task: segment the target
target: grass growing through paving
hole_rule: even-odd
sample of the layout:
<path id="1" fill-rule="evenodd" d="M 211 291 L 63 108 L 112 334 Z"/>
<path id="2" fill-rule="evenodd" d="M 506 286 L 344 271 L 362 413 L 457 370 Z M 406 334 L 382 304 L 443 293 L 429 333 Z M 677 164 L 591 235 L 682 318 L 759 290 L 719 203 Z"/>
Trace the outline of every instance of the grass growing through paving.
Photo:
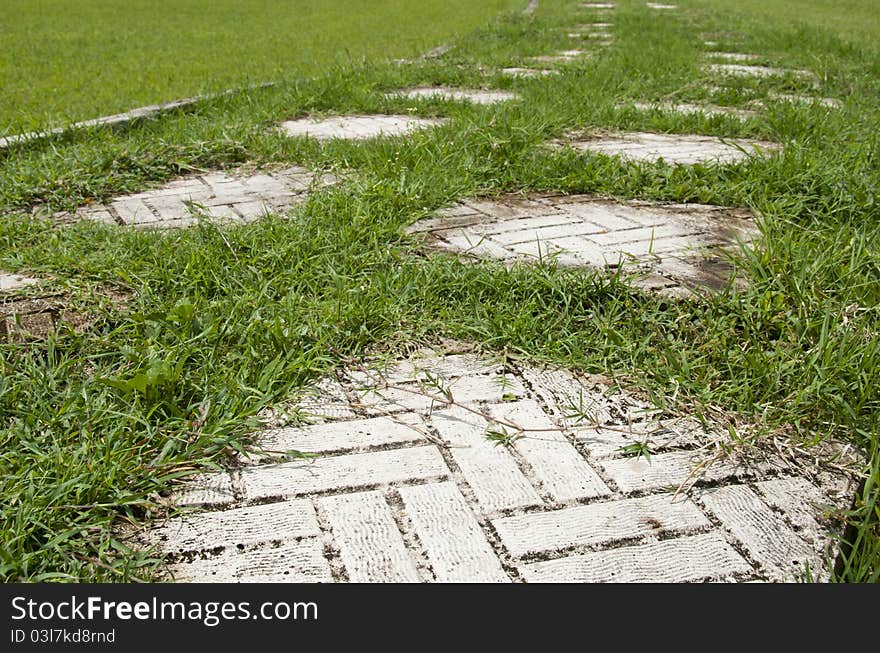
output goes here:
<path id="1" fill-rule="evenodd" d="M 491 73 L 495 66 L 518 65 L 525 56 L 572 48 L 567 31 L 590 18 L 572 2 L 542 4 L 533 20 L 516 15 L 462 37 L 443 59 L 414 65 L 340 66 L 313 80 L 206 102 L 194 109 L 114 130 L 89 130 L 9 150 L 0 168 L 0 268 L 51 277 L 78 289 L 83 305 L 104 318 L 82 336 L 66 330 L 42 345 L 0 344 L 2 575 L 9 580 L 121 580 L 147 576 L 156 563 L 112 537 L 118 520 L 140 521 L 165 509 L 161 495 L 173 478 L 200 466 L 222 464 L 226 452 L 242 447 L 260 409 L 275 403 L 348 356 L 441 335 L 478 341 L 489 348 L 609 374 L 646 388 L 671 409 L 739 415 L 806 444 L 835 436 L 867 449 L 869 479 L 850 516 L 852 545 L 837 579 L 875 582 L 880 576 L 878 370 L 880 366 L 880 235 L 876 191 L 880 184 L 880 77 L 873 43 L 850 43 L 814 27 L 808 40 L 790 23 L 759 21 L 726 9 L 656 14 L 637 2 L 622 2 L 613 16 L 615 43 L 607 50 L 582 42 L 595 56 L 566 66 L 561 76 L 517 81 Z M 439 207 L 475 193 L 552 190 L 754 207 L 764 217 L 762 247 L 740 260 L 753 282 L 701 303 L 676 302 L 633 292 L 622 279 L 563 269 L 465 264 L 448 255 L 419 256 L 402 228 Z M 26 215 L 36 204 L 58 209 L 147 187 L 190 170 L 285 163 L 335 170 L 344 182 L 314 195 L 300 210 L 223 231 L 210 225 L 164 234 L 81 223 L 62 228 Z M 546 149 L 540 144 L 574 127 L 752 136 L 785 143 L 785 153 L 747 165 L 677 168 Z M 706 96 L 697 82 L 720 83 L 700 69 L 704 48 L 697 32 L 724 32 L 722 48 L 765 54 L 772 64 L 812 68 L 822 78 L 818 90 L 797 79 L 736 81 L 734 98 L 767 99 L 766 109 L 750 120 L 635 112 L 620 103 Z M 283 138 L 272 125 L 303 114 L 404 111 L 449 117 L 446 126 L 402 140 L 325 144 Z M 384 98 L 389 89 L 434 83 L 515 89 L 522 101 L 494 107 Z M 808 92 L 845 101 L 840 111 L 768 100 L 770 91 Z M 137 294 L 125 310 L 106 310 L 87 291 L 101 284 L 117 284 Z"/>
<path id="2" fill-rule="evenodd" d="M 284 0 L 5 0 L 0 25 L 2 44 L 0 67 L 0 136 L 116 113 L 141 106 L 249 84 L 296 78 L 321 72 L 330 66 L 372 59 L 414 56 L 494 17 L 500 11 L 520 7 L 520 0 L 408 2 L 404 0 Z"/>

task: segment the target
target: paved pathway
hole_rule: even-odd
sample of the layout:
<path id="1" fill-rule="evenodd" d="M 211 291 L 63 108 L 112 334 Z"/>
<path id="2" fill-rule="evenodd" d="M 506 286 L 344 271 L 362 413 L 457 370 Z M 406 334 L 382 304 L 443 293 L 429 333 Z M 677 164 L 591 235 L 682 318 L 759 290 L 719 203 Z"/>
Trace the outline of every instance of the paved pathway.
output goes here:
<path id="1" fill-rule="evenodd" d="M 20 275 L 0 270 L 0 292 L 7 292 L 19 290 L 33 284 L 38 283 L 38 280 Z"/>
<path id="2" fill-rule="evenodd" d="M 48 279 L 32 278 L 6 272 L 0 270 L 0 343 L 10 341 L 21 343 L 45 340 L 62 324 L 78 333 L 82 333 L 94 323 L 96 316 L 80 308 L 71 308 L 72 304 L 70 293 L 57 287 L 45 286 L 40 289 L 39 284 L 47 284 Z M 120 305 L 130 300 L 130 294 L 110 286 L 99 285 L 92 290 L 109 302 Z M 26 293 L 18 292 L 27 288 L 31 289 Z"/>
<path id="3" fill-rule="evenodd" d="M 819 83 L 814 73 L 804 70 L 780 68 L 769 66 L 738 64 L 728 63 L 730 64 L 709 64 L 705 66 L 705 70 L 710 73 L 725 76 L 762 78 L 773 77 L 784 77 L 788 76 L 810 81 L 814 84 Z"/>
<path id="4" fill-rule="evenodd" d="M 742 119 L 749 119 L 759 115 L 756 111 L 740 109 L 731 107 L 703 104 L 660 102 L 653 103 L 645 102 L 632 102 L 634 103 L 616 105 L 618 109 L 625 109 L 631 107 L 640 111 L 657 111 L 667 113 L 679 113 L 687 115 L 703 115 L 708 117 L 721 116 L 730 116 Z"/>
<path id="5" fill-rule="evenodd" d="M 517 78 L 530 78 L 557 75 L 560 74 L 559 70 L 522 67 L 504 67 L 500 72 L 504 75 Z"/>
<path id="6" fill-rule="evenodd" d="M 276 172 L 236 175 L 218 172 L 189 176 L 174 180 L 157 189 L 118 197 L 106 204 L 92 205 L 80 208 L 73 214 L 59 214 L 55 217 L 61 220 L 84 219 L 119 225 L 158 228 L 178 228 L 196 224 L 201 217 L 224 222 L 250 222 L 269 212 L 282 211 L 303 201 L 306 193 L 312 187 L 332 183 L 332 178 L 326 175 L 320 176 L 300 168 L 290 168 Z"/>
<path id="7" fill-rule="evenodd" d="M 534 195 L 529 197 L 515 196 L 469 200 L 442 211 L 437 217 L 420 221 L 410 228 L 410 232 L 427 234 L 429 246 L 499 260 L 507 263 L 549 261 L 568 266 L 613 269 L 625 264 L 629 271 L 639 271 L 642 275 L 636 282 L 637 286 L 675 296 L 689 296 L 691 289 L 720 289 L 728 284 L 733 268 L 723 259 L 722 250 L 757 237 L 758 233 L 748 211 L 707 205 L 612 201 L 585 195 L 565 196 Z"/>
<path id="8" fill-rule="evenodd" d="M 309 426 L 274 428 L 263 433 L 257 450 L 231 472 L 204 475 L 176 496 L 180 504 L 198 506 L 196 511 L 158 526 L 143 537 L 170 555 L 169 573 L 185 581 L 296 581 L 417 582 L 794 580 L 807 568 L 823 578 L 834 526 L 823 516 L 829 506 L 846 507 L 849 482 L 805 460 L 784 459 L 763 449 L 727 456 L 719 446 L 730 438 L 722 425 L 705 430 L 693 419 L 661 416 L 637 397 L 614 389 L 603 378 L 580 378 L 561 370 L 526 367 L 460 351 L 446 354 L 427 353 L 374 369 L 354 367 L 316 383 L 313 396 L 297 406 L 319 422 Z M 291 450 L 319 455 L 314 461 L 286 457 Z"/>
<path id="9" fill-rule="evenodd" d="M 519 98 L 517 94 L 509 91 L 478 89 L 463 89 L 437 86 L 439 87 L 422 87 L 402 90 L 390 93 L 386 93 L 386 97 L 393 99 L 402 97 L 415 100 L 426 99 L 438 99 L 470 102 L 474 104 L 486 105 L 515 100 Z"/>
<path id="10" fill-rule="evenodd" d="M 591 53 L 581 50 L 574 49 L 561 51 L 551 55 L 541 55 L 528 58 L 529 62 L 548 64 L 561 64 L 573 62 L 585 59 L 589 57 Z"/>
<path id="11" fill-rule="evenodd" d="M 653 163 L 662 160 L 670 164 L 692 165 L 698 163 L 734 163 L 747 160 L 751 156 L 766 156 L 780 148 L 777 144 L 752 139 L 732 138 L 723 139 L 711 136 L 680 134 L 663 134 L 643 132 L 632 132 L 590 137 L 584 137 L 575 132 L 552 143 L 558 147 L 570 147 L 578 150 L 599 153 L 631 160 Z"/>
<path id="12" fill-rule="evenodd" d="M 421 118 L 403 115 L 389 115 L 374 114 L 370 115 L 355 115 L 339 116 L 323 119 L 303 118 L 282 123 L 281 128 L 290 137 L 310 137 L 319 140 L 341 139 L 362 140 L 385 136 L 399 136 L 408 134 L 419 129 L 431 128 L 443 124 L 444 120 Z"/>
<path id="13" fill-rule="evenodd" d="M 16 297 L 15 293 L 28 287 L 38 284 L 40 280 L 0 270 L 0 343 L 10 340 L 21 340 L 36 335 L 47 334 L 53 330 L 58 312 L 52 304 L 40 299 L 33 299 Z"/>
<path id="14" fill-rule="evenodd" d="M 467 582 L 787 581 L 800 578 L 807 569 L 825 579 L 838 525 L 829 515 L 848 507 L 852 479 L 816 462 L 840 453 L 831 447 L 802 456 L 794 446 L 756 447 L 730 453 L 726 425 L 702 425 L 692 418 L 660 414 L 607 380 L 483 357 L 456 345 L 450 351 L 422 353 L 382 369 L 353 366 L 315 383 L 309 396 L 293 408 L 313 423 L 290 428 L 279 422 L 257 436 L 258 447 L 224 472 L 199 475 L 175 490 L 174 501 L 193 510 L 138 535 L 141 545 L 155 546 L 168 557 L 167 572 L 184 581 Z M 561 264 L 613 268 L 624 263 L 641 271 L 639 287 L 676 296 L 728 284 L 731 270 L 718 255 L 721 249 L 757 236 L 748 212 L 722 207 L 611 201 L 594 197 L 537 195 L 465 201 L 413 227 L 440 248 L 508 261 L 555 259 Z M 119 225 L 171 227 L 191 225 L 201 216 L 220 221 L 246 222 L 300 202 L 310 188 L 333 181 L 297 167 L 278 172 L 241 175 L 210 173 L 178 179 L 160 188 L 80 209 L 74 216 Z M 591 137 L 571 134 L 554 145 L 641 161 L 681 164 L 738 162 L 779 149 L 774 143 L 693 135 L 631 133 Z M 291 137 L 364 139 L 407 134 L 440 125 L 444 120 L 390 115 L 359 115 L 293 119 L 279 125 Z M 813 73 L 746 64 L 761 59 L 745 53 L 711 52 L 705 71 L 717 77 L 786 75 L 815 80 Z M 516 99 L 508 92 L 431 87 L 395 92 L 411 99 L 439 97 L 482 104 Z M 749 116 L 739 109 L 690 104 L 635 103 L 635 109 Z M 568 35 L 578 38 L 608 40 L 610 23 L 594 23 Z M 566 63 L 589 54 L 578 49 L 533 58 L 542 63 Z M 556 70 L 510 67 L 503 74 L 538 77 L 560 73 Z M 0 291 L 17 289 L 31 280 L 0 272 Z M 581 3 L 584 8 L 608 13 L 614 3 Z M 646 2 L 651 9 L 670 10 L 675 6 Z"/>

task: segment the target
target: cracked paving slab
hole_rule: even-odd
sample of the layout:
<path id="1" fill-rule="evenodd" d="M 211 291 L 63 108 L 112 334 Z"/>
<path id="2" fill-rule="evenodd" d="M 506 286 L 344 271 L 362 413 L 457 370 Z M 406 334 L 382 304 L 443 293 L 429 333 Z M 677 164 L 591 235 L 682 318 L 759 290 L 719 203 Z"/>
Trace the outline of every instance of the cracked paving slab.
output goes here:
<path id="1" fill-rule="evenodd" d="M 520 97 L 515 93 L 507 91 L 478 89 L 464 89 L 445 87 L 422 87 L 418 88 L 406 89 L 386 94 L 386 97 L 393 99 L 401 98 L 416 99 L 438 99 L 470 102 L 474 104 L 487 105 L 516 100 Z"/>
<path id="2" fill-rule="evenodd" d="M 382 136 L 387 137 L 408 135 L 418 130 L 433 128 L 444 124 L 445 120 L 421 118 L 404 115 L 395 115 L 374 114 L 370 115 L 357 115 L 335 116 L 327 118 L 304 118 L 283 122 L 280 129 L 289 137 L 308 137 L 323 141 L 335 139 L 356 140 L 366 140 Z"/>
<path id="3" fill-rule="evenodd" d="M 748 210 L 696 204 L 653 203 L 642 201 L 618 202 L 591 196 L 510 195 L 501 197 L 469 200 L 443 210 L 434 217 L 417 222 L 409 228 L 409 232 L 423 234 L 429 247 L 473 256 L 499 260 L 505 263 L 553 261 L 560 265 L 613 271 L 621 266 L 637 275 L 633 282 L 636 287 L 676 297 L 691 295 L 691 291 L 717 290 L 726 287 L 733 277 L 733 267 L 724 259 L 724 251 L 757 238 L 759 234 Z"/>
<path id="4" fill-rule="evenodd" d="M 38 283 L 40 282 L 36 279 L 35 279 L 13 273 L 7 272 L 0 270 L 0 292 L 13 292 Z"/>
<path id="5" fill-rule="evenodd" d="M 175 488 L 172 499 L 191 508 L 134 536 L 137 542 L 166 556 L 166 573 L 183 582 L 601 582 L 791 581 L 802 577 L 808 565 L 813 574 L 826 579 L 840 525 L 833 515 L 849 506 L 854 480 L 844 469 L 845 458 L 835 445 L 801 455 L 783 441 L 730 450 L 727 426 L 659 412 L 637 392 L 621 390 L 612 380 L 558 368 L 534 366 L 478 351 L 463 343 L 447 343 L 400 358 L 383 357 L 349 364 L 311 387 L 299 417 L 314 411 L 315 422 L 280 423 L 255 436 L 254 445 L 228 471 L 204 473 Z M 315 458 L 301 459 L 296 451 L 309 452 Z"/>
<path id="6" fill-rule="evenodd" d="M 215 222 L 242 223 L 251 222 L 268 213 L 283 211 L 303 202 L 309 190 L 334 183 L 332 176 L 313 173 L 302 168 L 295 167 L 278 171 L 243 174 L 216 172 L 188 176 L 171 181 L 158 188 L 139 193 L 119 196 L 106 203 L 81 207 L 73 213 L 59 213 L 54 217 L 61 221 L 84 219 L 115 225 L 155 228 L 179 228 L 197 224 L 201 217 Z"/>
<path id="7" fill-rule="evenodd" d="M 44 283 L 51 283 L 52 279 L 35 279 L 0 272 L 0 342 L 32 343 L 46 340 L 61 327 L 81 334 L 95 322 L 96 315 L 89 310 L 75 306 L 70 292 L 60 288 L 39 288 Z M 129 292 L 109 285 L 96 285 L 92 290 L 94 300 L 110 304 L 117 310 L 123 311 L 132 296 Z M 36 290 L 24 294 L 17 291 L 36 286 Z"/>
<path id="8" fill-rule="evenodd" d="M 561 139 L 550 142 L 550 146 L 560 148 L 568 147 L 581 151 L 620 157 L 624 159 L 651 163 L 661 161 L 675 165 L 691 165 L 701 163 L 725 164 L 743 162 L 754 156 L 768 156 L 781 148 L 778 144 L 751 139 L 735 138 L 722 138 L 698 135 L 664 134 L 644 132 L 623 133 L 590 137 L 572 133 Z"/>

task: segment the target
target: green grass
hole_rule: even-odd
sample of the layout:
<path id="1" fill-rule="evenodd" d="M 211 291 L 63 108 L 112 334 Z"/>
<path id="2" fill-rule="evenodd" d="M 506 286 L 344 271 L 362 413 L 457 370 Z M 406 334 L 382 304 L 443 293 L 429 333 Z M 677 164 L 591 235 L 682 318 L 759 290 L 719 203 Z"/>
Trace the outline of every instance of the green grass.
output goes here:
<path id="1" fill-rule="evenodd" d="M 504 10 L 524 7 L 524 0 L 444 1 L 410 2 L 403 0 L 129 0 L 6 0 L 0 22 L 0 136 L 119 112 L 140 106 L 266 81 L 289 80 L 322 72 L 335 65 L 371 59 L 413 56 L 436 46 L 455 34 L 483 23 Z"/>
<path id="2" fill-rule="evenodd" d="M 866 48 L 877 50 L 877 38 L 880 33 L 880 13 L 876 4 L 867 0 L 795 0 L 791 2 L 767 2 L 763 0 L 699 0 L 686 3 L 690 7 L 710 7 L 717 10 L 730 11 L 774 24 L 785 24 L 790 28 L 815 30 L 817 34 L 832 34 L 837 37 Z"/>
<path id="3" fill-rule="evenodd" d="M 880 448 L 880 208 L 880 74 L 872 43 L 854 42 L 822 27 L 805 28 L 788 20 L 759 19 L 726 3 L 684 2 L 682 13 L 658 16 L 638 2 L 622 2 L 614 19 L 615 45 L 549 79 L 521 80 L 482 75 L 475 67 L 520 64 L 522 56 L 567 48 L 566 27 L 582 22 L 574 1 L 542 3 L 533 21 L 515 15 L 463 35 L 443 59 L 416 65 L 342 64 L 314 78 L 221 98 L 123 128 L 85 130 L 12 148 L 0 161 L 0 268 L 56 278 L 47 288 L 70 292 L 79 307 L 101 317 L 86 334 L 63 330 L 45 344 L 0 344 L 0 479 L 0 572 L 8 580 L 120 580 L 148 576 L 156 562 L 113 538 L 116 526 L 164 512 L 159 493 L 193 467 L 223 464 L 226 454 L 245 445 L 259 410 L 284 399 L 349 356 L 443 336 L 478 341 L 483 347 L 598 372 L 647 388 L 657 403 L 675 411 L 725 410 L 768 431 L 789 433 L 805 446 L 829 438 L 852 442 L 868 452 L 867 479 L 850 518 L 850 542 L 836 579 L 857 582 L 880 580 Z M 675 302 L 632 291 L 623 279 L 567 269 L 464 264 L 450 256 L 416 256 L 403 227 L 457 198 L 520 190 L 587 192 L 617 197 L 703 202 L 750 207 L 760 214 L 763 239 L 755 252 L 741 255 L 752 284 L 699 303 Z M 288 163 L 336 171 L 343 183 L 316 193 L 299 209 L 246 226 L 154 233 L 81 223 L 61 228 L 27 213 L 36 205 L 57 209 L 146 188 L 190 170 Z M 616 105 L 665 98 L 708 99 L 699 32 L 729 32 L 723 47 L 764 54 L 772 64 L 810 68 L 822 76 L 815 91 L 796 79 L 739 81 L 725 99 L 740 105 L 774 91 L 802 91 L 844 100 L 840 111 L 768 101 L 766 110 L 749 121 L 640 113 Z M 784 143 L 783 154 L 747 165 L 674 167 L 548 150 L 538 145 L 572 127 L 618 128 L 758 137 Z M 284 138 L 271 126 L 295 115 L 402 110 L 450 118 L 446 126 L 405 139 L 320 144 Z M 387 89 L 433 83 L 516 88 L 523 100 L 496 108 L 384 98 Z M 115 283 L 136 295 L 125 311 L 102 305 L 98 288 Z"/>

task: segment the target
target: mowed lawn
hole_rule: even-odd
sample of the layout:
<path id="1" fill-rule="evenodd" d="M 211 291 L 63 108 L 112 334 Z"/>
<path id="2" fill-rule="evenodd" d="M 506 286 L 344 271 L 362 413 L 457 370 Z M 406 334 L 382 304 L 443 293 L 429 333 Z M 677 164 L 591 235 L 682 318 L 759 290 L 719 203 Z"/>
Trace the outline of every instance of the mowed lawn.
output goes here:
<path id="1" fill-rule="evenodd" d="M 862 47 L 877 49 L 880 35 L 880 4 L 875 0 L 795 0 L 789 1 L 745 0 L 700 0 L 689 4 L 698 7 L 712 7 L 716 9 L 736 12 L 766 21 L 771 24 L 787 23 L 793 28 L 811 28 L 834 34 L 838 37 L 858 44 Z"/>
<path id="2" fill-rule="evenodd" d="M 134 107 L 185 97 L 226 87 L 310 75 L 338 64 L 369 58 L 412 56 L 437 45 L 454 35 L 486 23 L 504 9 L 523 8 L 527 0 L 418 0 L 152 0 L 4 0 L 0 26 L 0 135 L 123 111 Z"/>

